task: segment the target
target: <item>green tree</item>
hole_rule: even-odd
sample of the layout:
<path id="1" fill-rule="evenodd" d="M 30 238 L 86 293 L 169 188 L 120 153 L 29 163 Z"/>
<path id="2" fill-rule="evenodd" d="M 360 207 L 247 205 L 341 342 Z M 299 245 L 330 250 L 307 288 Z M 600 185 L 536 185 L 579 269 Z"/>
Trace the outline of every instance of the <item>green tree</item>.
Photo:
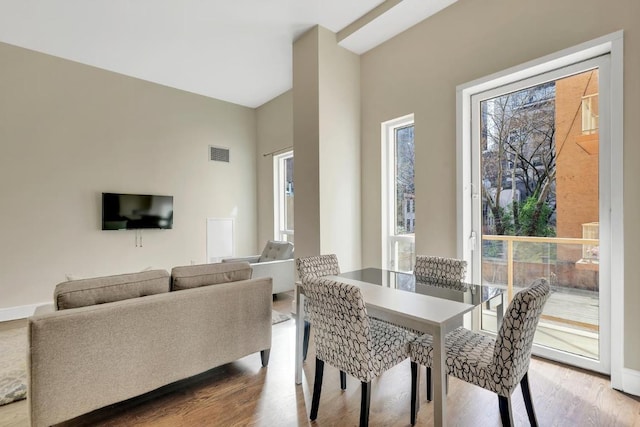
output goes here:
<path id="1" fill-rule="evenodd" d="M 538 206 L 538 198 L 531 196 L 521 203 L 515 202 L 508 208 L 499 208 L 498 212 L 500 216 L 503 229 L 505 235 L 551 237 L 556 235 L 555 228 L 549 224 L 553 210 L 546 202 Z"/>
<path id="2" fill-rule="evenodd" d="M 481 141 L 483 149 L 482 158 L 482 171 L 485 182 L 482 187 L 484 207 L 494 219 L 492 227 L 488 232 L 503 235 L 546 236 L 553 232 L 553 226 L 547 225 L 555 209 L 555 187 L 556 165 L 555 138 L 555 87 L 553 83 L 544 84 L 507 94 L 482 102 L 482 122 Z M 517 194 L 526 200 L 518 204 Z M 505 194 L 509 196 L 510 202 L 505 205 Z"/>

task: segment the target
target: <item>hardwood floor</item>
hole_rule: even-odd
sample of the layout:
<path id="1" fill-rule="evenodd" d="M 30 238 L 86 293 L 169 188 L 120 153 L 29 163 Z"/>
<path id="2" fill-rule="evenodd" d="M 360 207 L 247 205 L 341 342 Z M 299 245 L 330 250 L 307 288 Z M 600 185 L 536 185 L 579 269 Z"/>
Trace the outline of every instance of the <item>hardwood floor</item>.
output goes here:
<path id="1" fill-rule="evenodd" d="M 340 391 L 338 371 L 326 364 L 318 418 L 313 424 L 308 421 L 313 383 L 314 363 L 312 342 L 304 369 L 305 377 L 301 386 L 294 386 L 294 320 L 273 325 L 273 343 L 269 368 L 261 369 L 259 354 L 255 354 L 182 382 L 168 386 L 138 398 L 102 409 L 63 424 L 67 426 L 204 426 L 354 426 L 358 424 L 360 401 L 360 383 L 348 376 L 348 389 Z M 534 405 L 540 426 L 640 426 L 640 399 L 611 389 L 607 377 L 539 359 L 532 359 L 529 376 Z M 406 360 L 373 381 L 370 420 L 371 426 L 409 426 L 410 366 Z M 498 399 L 494 394 L 452 378 L 447 399 L 449 426 L 500 426 Z M 23 401 L 0 407 L 0 426 L 28 426 L 27 403 Z M 433 404 L 427 403 L 424 391 L 424 367 L 421 374 L 421 403 L 417 425 L 433 425 Z M 529 425 L 521 393 L 518 387 L 513 396 L 514 419 L 517 426 Z M 280 312 L 290 312 L 291 295 L 281 295 L 273 307 Z"/>

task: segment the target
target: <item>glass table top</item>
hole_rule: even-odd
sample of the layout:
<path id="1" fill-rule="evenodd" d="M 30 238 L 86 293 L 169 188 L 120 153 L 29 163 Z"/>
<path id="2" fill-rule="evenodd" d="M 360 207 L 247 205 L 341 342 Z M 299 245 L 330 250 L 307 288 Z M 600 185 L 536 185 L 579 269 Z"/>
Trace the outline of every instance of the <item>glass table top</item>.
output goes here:
<path id="1" fill-rule="evenodd" d="M 438 279 L 427 277 L 418 277 L 412 274 L 374 268 L 367 268 L 359 270 L 343 273 L 337 276 L 345 278 L 416 293 L 474 305 L 479 305 L 500 295 L 504 292 L 503 288 L 493 286 L 472 284 L 459 281 Z"/>

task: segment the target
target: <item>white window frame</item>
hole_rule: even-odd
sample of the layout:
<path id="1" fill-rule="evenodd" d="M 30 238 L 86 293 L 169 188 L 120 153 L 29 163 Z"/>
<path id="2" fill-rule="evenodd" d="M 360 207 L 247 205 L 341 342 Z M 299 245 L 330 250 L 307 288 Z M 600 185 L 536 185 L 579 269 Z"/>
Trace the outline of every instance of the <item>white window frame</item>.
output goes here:
<path id="1" fill-rule="evenodd" d="M 415 236 L 395 236 L 394 229 L 396 217 L 395 209 L 396 191 L 394 170 L 395 148 L 395 133 L 396 129 L 408 126 L 415 125 L 414 113 L 381 123 L 381 126 L 381 201 L 381 217 L 382 255 L 381 260 L 382 268 L 387 269 L 391 268 L 389 263 L 393 259 L 397 259 L 397 256 L 391 256 L 397 243 L 404 242 L 409 242 L 413 243 L 415 248 Z M 393 269 L 397 269 L 396 265 Z"/>
<path id="2" fill-rule="evenodd" d="M 610 176 L 609 188 L 610 200 L 610 299 L 610 322 L 610 361 L 611 383 L 613 388 L 624 390 L 626 384 L 628 389 L 634 380 L 624 377 L 624 244 L 623 209 L 623 32 L 619 31 L 599 38 L 462 85 L 457 88 L 457 111 L 456 124 L 457 134 L 458 242 L 458 257 L 467 259 L 468 263 L 472 262 L 471 251 L 479 247 L 470 219 L 473 199 L 479 197 L 479 189 L 472 188 L 471 181 L 472 96 L 494 87 L 505 85 L 606 54 L 610 54 L 610 92 L 609 129 L 600 129 L 601 136 L 605 131 L 610 142 L 610 156 L 609 160 Z M 472 271 L 478 267 L 469 264 Z"/>
<path id="3" fill-rule="evenodd" d="M 273 156 L 274 196 L 274 240 L 281 240 L 292 241 L 294 236 L 294 229 L 286 229 L 285 206 L 285 193 L 281 191 L 284 187 L 284 185 L 286 170 L 284 166 L 286 160 L 294 157 L 293 150 L 282 153 Z"/>

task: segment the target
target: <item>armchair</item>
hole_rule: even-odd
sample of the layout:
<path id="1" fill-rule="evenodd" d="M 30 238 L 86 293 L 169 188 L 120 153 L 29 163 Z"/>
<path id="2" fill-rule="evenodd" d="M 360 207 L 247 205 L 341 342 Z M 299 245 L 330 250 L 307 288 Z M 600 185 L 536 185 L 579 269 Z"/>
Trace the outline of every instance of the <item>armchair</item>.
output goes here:
<path id="1" fill-rule="evenodd" d="M 249 262 L 252 269 L 252 278 L 271 277 L 273 282 L 273 294 L 290 291 L 294 289 L 295 276 L 294 255 L 294 248 L 292 243 L 284 241 L 275 241 L 269 240 L 266 244 L 261 255 L 223 259 L 222 262 L 237 262 L 244 261 Z"/>

